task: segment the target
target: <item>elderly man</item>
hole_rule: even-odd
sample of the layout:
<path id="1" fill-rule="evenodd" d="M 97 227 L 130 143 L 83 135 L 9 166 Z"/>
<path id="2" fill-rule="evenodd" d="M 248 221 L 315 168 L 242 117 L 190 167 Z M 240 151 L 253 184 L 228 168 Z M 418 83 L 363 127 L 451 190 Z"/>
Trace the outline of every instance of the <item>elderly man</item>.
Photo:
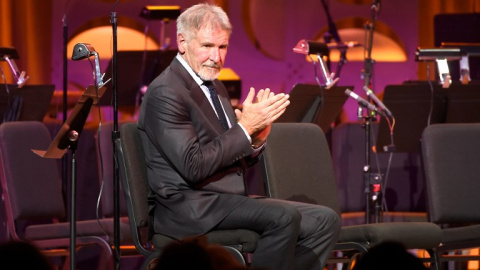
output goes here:
<path id="1" fill-rule="evenodd" d="M 278 270 L 285 269 L 322 269 L 338 236 L 340 224 L 339 216 L 331 209 L 321 206 L 264 198 L 249 198 L 245 192 L 244 177 L 246 169 L 255 163 L 264 149 L 271 125 L 286 109 L 289 104 L 288 95 L 274 93 L 268 89 L 257 91 L 251 88 L 244 102 L 242 111 L 231 109 L 227 92 L 222 83 L 216 79 L 224 64 L 232 28 L 227 15 L 220 7 L 208 4 L 199 4 L 186 9 L 177 20 L 177 36 L 178 54 L 167 69 L 150 84 L 142 103 L 138 125 L 146 153 L 149 182 L 154 195 L 153 226 L 155 231 L 178 239 L 205 234 L 211 230 L 244 228 L 258 232 L 260 236 L 257 248 L 252 259 L 252 266 Z"/>

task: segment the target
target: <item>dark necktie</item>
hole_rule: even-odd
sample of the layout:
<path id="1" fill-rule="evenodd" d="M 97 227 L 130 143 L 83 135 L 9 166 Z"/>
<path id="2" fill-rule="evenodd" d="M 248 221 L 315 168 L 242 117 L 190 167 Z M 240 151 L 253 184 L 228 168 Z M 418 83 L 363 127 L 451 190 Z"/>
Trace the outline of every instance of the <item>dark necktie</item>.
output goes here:
<path id="1" fill-rule="evenodd" d="M 224 112 L 220 103 L 220 101 L 216 90 L 215 87 L 211 81 L 205 81 L 204 84 L 209 90 L 212 102 L 218 116 L 220 122 L 222 126 L 225 130 L 229 129 L 228 123 Z"/>

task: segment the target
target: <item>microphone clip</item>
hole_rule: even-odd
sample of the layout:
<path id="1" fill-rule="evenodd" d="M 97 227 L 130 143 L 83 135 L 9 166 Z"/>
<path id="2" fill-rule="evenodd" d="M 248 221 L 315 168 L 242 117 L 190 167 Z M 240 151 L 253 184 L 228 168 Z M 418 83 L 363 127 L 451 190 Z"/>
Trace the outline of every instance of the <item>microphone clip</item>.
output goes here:
<path id="1" fill-rule="evenodd" d="M 366 86 L 364 86 L 364 90 L 369 98 L 371 98 L 378 108 L 380 108 L 381 111 L 385 112 L 385 114 L 389 117 L 394 118 L 392 113 L 385 105 L 374 93 L 371 89 Z"/>
<path id="2" fill-rule="evenodd" d="M 379 109 L 373 104 L 364 99 L 349 89 L 346 89 L 345 92 L 348 96 L 356 100 L 358 104 L 362 107 L 369 109 L 369 110 L 381 115 L 385 117 L 387 117 L 386 113 L 382 110 Z"/>

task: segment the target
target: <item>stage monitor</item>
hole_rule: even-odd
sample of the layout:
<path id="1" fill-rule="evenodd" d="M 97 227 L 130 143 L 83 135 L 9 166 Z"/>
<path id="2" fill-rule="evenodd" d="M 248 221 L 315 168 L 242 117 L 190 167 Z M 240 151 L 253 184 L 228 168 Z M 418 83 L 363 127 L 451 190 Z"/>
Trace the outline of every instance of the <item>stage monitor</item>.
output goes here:
<path id="1" fill-rule="evenodd" d="M 26 85 L 19 89 L 17 85 L 8 84 L 10 85 L 0 84 L 0 120 L 2 123 L 8 121 L 43 121 L 45 115 L 49 107 L 54 91 L 55 85 Z"/>
<path id="2" fill-rule="evenodd" d="M 348 97 L 344 92 L 348 88 L 353 90 L 353 86 L 334 86 L 329 89 L 321 88 L 317 85 L 303 84 L 296 84 L 289 94 L 290 96 L 290 103 L 283 115 L 279 117 L 276 122 L 301 122 L 314 123 L 320 126 L 325 133 L 329 131 L 332 124 L 341 112 L 344 104 Z"/>

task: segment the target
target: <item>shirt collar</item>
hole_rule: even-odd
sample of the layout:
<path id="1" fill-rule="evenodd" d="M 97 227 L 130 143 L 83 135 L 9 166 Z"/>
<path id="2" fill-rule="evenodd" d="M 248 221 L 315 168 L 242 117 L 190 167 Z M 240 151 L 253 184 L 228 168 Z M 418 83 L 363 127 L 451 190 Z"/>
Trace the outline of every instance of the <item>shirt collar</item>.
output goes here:
<path id="1" fill-rule="evenodd" d="M 181 53 L 177 53 L 176 57 L 182 65 L 192 77 L 199 86 L 201 86 L 202 85 L 204 81 L 197 75 L 185 60 L 180 54 Z"/>

